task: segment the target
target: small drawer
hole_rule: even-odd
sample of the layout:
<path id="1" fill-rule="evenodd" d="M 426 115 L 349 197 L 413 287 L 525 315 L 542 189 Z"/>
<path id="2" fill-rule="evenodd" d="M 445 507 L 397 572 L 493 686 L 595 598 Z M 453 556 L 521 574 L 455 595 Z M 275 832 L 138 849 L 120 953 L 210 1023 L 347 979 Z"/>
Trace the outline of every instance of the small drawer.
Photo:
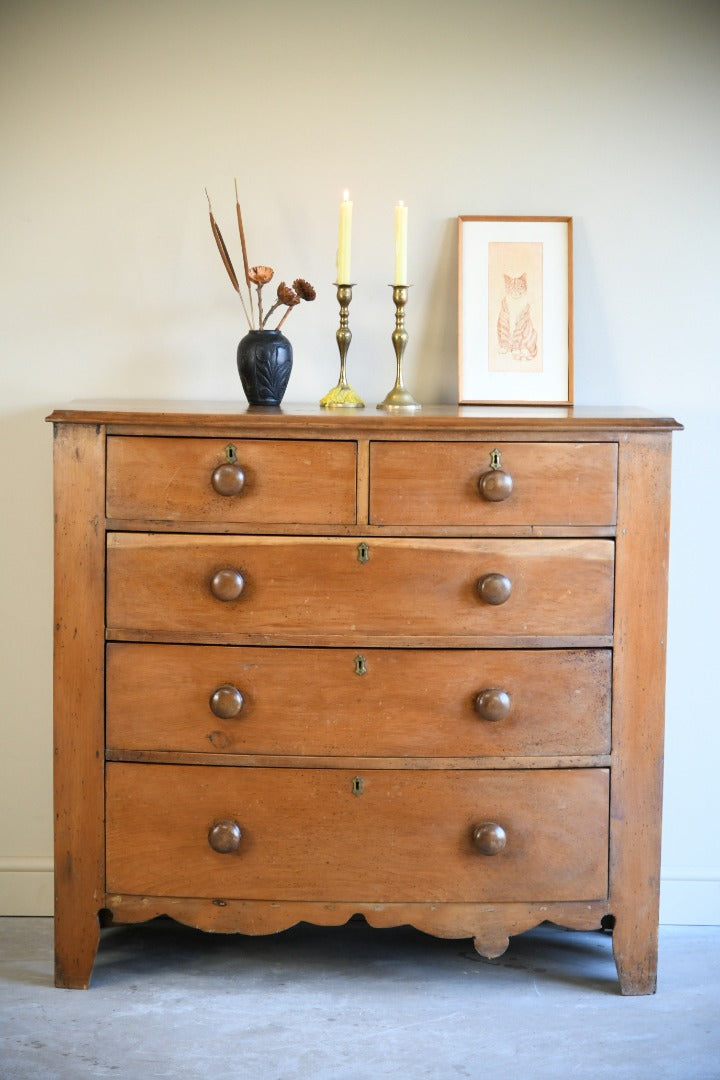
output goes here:
<path id="1" fill-rule="evenodd" d="M 234 440 L 230 439 L 110 436 L 107 440 L 107 517 L 119 520 L 141 519 L 162 522 L 219 522 L 251 524 L 351 524 L 356 520 L 356 443 L 349 441 Z"/>
<path id="2" fill-rule="evenodd" d="M 614 542 L 607 540 L 371 539 L 357 543 L 356 538 L 214 537 L 137 533 L 109 533 L 107 557 L 107 622 L 110 637 L 124 637 L 124 632 L 191 633 L 211 642 L 214 634 L 229 642 L 295 644 L 308 635 L 324 638 L 307 644 L 338 644 L 399 638 L 417 644 L 435 636 L 447 643 L 472 644 L 475 637 L 563 637 L 607 636 L 612 633 Z"/>
<path id="3" fill-rule="evenodd" d="M 225 754 L 397 757 L 467 757 L 600 755 L 610 752 L 611 650 L 556 650 L 312 649 L 113 643 L 107 646 L 107 741 L 110 749 Z"/>
<path id="4" fill-rule="evenodd" d="M 462 771 L 430 770 L 407 772 L 393 770 L 279 769 L 110 763 L 107 767 L 107 890 L 113 893 L 214 898 L 370 902 L 510 902 L 596 900 L 607 895 L 607 862 L 609 775 L 606 769 Z"/>
<path id="5" fill-rule="evenodd" d="M 517 526 L 526 525 L 565 526 L 612 526 L 616 523 L 617 445 L 612 443 L 518 443 L 376 442 L 370 445 L 370 522 L 377 525 Z"/>

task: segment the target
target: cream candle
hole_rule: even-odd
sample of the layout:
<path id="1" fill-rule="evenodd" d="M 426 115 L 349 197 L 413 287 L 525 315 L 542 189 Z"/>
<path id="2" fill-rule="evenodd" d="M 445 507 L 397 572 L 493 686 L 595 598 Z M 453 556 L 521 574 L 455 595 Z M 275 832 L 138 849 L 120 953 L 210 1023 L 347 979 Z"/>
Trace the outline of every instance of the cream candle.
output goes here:
<path id="1" fill-rule="evenodd" d="M 408 285 L 407 274 L 407 231 L 408 209 L 401 200 L 395 207 L 394 223 L 395 241 L 395 266 L 394 285 Z"/>
<path id="2" fill-rule="evenodd" d="M 346 189 L 343 194 L 343 200 L 340 206 L 337 257 L 337 284 L 351 284 L 351 240 L 353 203 L 349 198 L 349 193 Z"/>

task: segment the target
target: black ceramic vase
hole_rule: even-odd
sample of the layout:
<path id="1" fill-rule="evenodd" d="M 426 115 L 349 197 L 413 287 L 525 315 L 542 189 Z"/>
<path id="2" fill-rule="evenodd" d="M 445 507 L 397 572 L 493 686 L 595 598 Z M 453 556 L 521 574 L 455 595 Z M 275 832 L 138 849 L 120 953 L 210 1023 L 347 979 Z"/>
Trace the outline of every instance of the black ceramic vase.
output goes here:
<path id="1" fill-rule="evenodd" d="M 291 342 L 278 330 L 250 330 L 238 345 L 237 356 L 238 369 L 244 391 L 250 405 L 276 406 L 281 403 L 290 377 L 293 361 L 293 354 Z"/>

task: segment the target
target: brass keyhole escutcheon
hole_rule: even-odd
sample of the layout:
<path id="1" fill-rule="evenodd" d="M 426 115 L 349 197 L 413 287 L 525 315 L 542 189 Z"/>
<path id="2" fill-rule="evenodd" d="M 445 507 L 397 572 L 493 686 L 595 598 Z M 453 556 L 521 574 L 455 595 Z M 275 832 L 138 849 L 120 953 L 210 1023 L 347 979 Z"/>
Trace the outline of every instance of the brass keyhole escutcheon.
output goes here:
<path id="1" fill-rule="evenodd" d="M 355 776 L 352 781 L 352 794 L 356 796 L 362 795 L 364 788 L 364 782 L 361 776 Z"/>
<path id="2" fill-rule="evenodd" d="M 510 497 L 513 490 L 513 481 L 512 476 L 502 468 L 502 452 L 497 448 L 493 448 L 489 453 L 489 469 L 481 474 L 478 480 L 478 491 L 482 498 L 491 503 L 501 502 Z"/>
<path id="3" fill-rule="evenodd" d="M 367 672 L 367 667 L 365 657 L 361 655 L 357 655 L 354 660 L 355 668 L 355 674 L 361 676 L 365 675 Z"/>
<path id="4" fill-rule="evenodd" d="M 225 458 L 227 463 L 231 464 L 235 464 L 238 460 L 236 447 L 232 444 L 228 444 L 225 450 Z"/>
<path id="5" fill-rule="evenodd" d="M 360 563 L 367 563 L 370 557 L 369 546 L 366 542 L 360 542 L 357 547 L 357 558 Z"/>

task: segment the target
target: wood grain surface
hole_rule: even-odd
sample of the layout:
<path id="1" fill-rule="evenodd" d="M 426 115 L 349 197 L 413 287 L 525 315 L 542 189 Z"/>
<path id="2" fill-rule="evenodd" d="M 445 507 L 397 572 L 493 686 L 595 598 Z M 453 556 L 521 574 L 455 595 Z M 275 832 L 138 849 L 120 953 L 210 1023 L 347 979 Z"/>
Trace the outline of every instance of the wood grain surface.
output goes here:
<path id="1" fill-rule="evenodd" d="M 390 634 L 411 640 L 437 634 L 445 637 L 489 634 L 509 637 L 518 634 L 578 636 L 611 634 L 614 544 L 607 540 L 457 540 L 371 539 L 367 563 L 359 561 L 356 539 L 314 538 L 252 538 L 114 533 L 108 536 L 107 571 L 107 620 L 111 635 L 121 637 L 123 628 L 151 631 L 225 632 L 239 640 L 250 633 L 301 641 L 313 632 L 336 637 L 338 645 Z M 510 599 L 498 607 L 478 599 L 477 582 L 490 572 L 506 575 L 513 585 Z M 237 600 L 222 602 L 213 597 L 209 582 L 221 568 L 237 568 L 246 584 Z"/>
<path id="2" fill-rule="evenodd" d="M 373 441 L 370 446 L 371 490 L 370 520 L 373 524 L 452 525 L 614 525 L 616 514 L 617 449 L 615 444 L 566 443 L 505 443 L 389 442 Z M 512 478 L 512 493 L 503 501 L 490 502 L 478 492 L 478 480 L 490 471 L 491 451 L 500 451 L 502 471 Z"/>
<path id="3" fill-rule="evenodd" d="M 107 516 L 117 518 L 141 518 L 171 521 L 199 519 L 211 522 L 326 524 L 354 523 L 356 516 L 356 444 L 350 441 L 232 440 L 185 438 L 138 438 L 114 436 L 107 440 Z M 229 496 L 219 495 L 212 485 L 212 472 L 225 462 L 229 446 L 245 476 L 241 493 Z"/>
<path id="4" fill-rule="evenodd" d="M 98 911 L 104 904 L 104 579 L 105 547 L 103 509 L 104 469 L 104 432 L 91 427 L 70 425 L 56 429 L 54 444 L 55 529 L 54 642 L 55 982 L 58 987 L 87 988 L 99 937 Z"/>
<path id="5" fill-rule="evenodd" d="M 351 770 L 259 769 L 113 763 L 107 764 L 107 886 L 109 892 L 256 899 L 387 902 L 506 901 L 601 899 L 607 893 L 608 770 L 473 771 L 364 771 L 359 779 Z M 507 831 L 507 848 L 497 856 L 480 856 L 470 841 L 474 823 L 496 821 Z M 221 856 L 209 846 L 208 831 L 219 818 L 237 821 L 243 836 L 238 852 Z M 361 780 L 362 794 L 354 794 L 354 780 Z"/>
<path id="6" fill-rule="evenodd" d="M 610 650 L 465 650 L 256 648 L 113 643 L 107 649 L 107 744 L 114 750 L 154 750 L 236 754 L 472 757 L 514 755 L 592 755 L 610 752 Z M 507 715 L 498 720 L 482 719 L 474 705 L 477 694 L 488 688 L 501 688 L 511 700 Z M 241 712 L 229 720 L 216 717 L 209 702 L 218 686 L 234 685 L 242 696 Z"/>

